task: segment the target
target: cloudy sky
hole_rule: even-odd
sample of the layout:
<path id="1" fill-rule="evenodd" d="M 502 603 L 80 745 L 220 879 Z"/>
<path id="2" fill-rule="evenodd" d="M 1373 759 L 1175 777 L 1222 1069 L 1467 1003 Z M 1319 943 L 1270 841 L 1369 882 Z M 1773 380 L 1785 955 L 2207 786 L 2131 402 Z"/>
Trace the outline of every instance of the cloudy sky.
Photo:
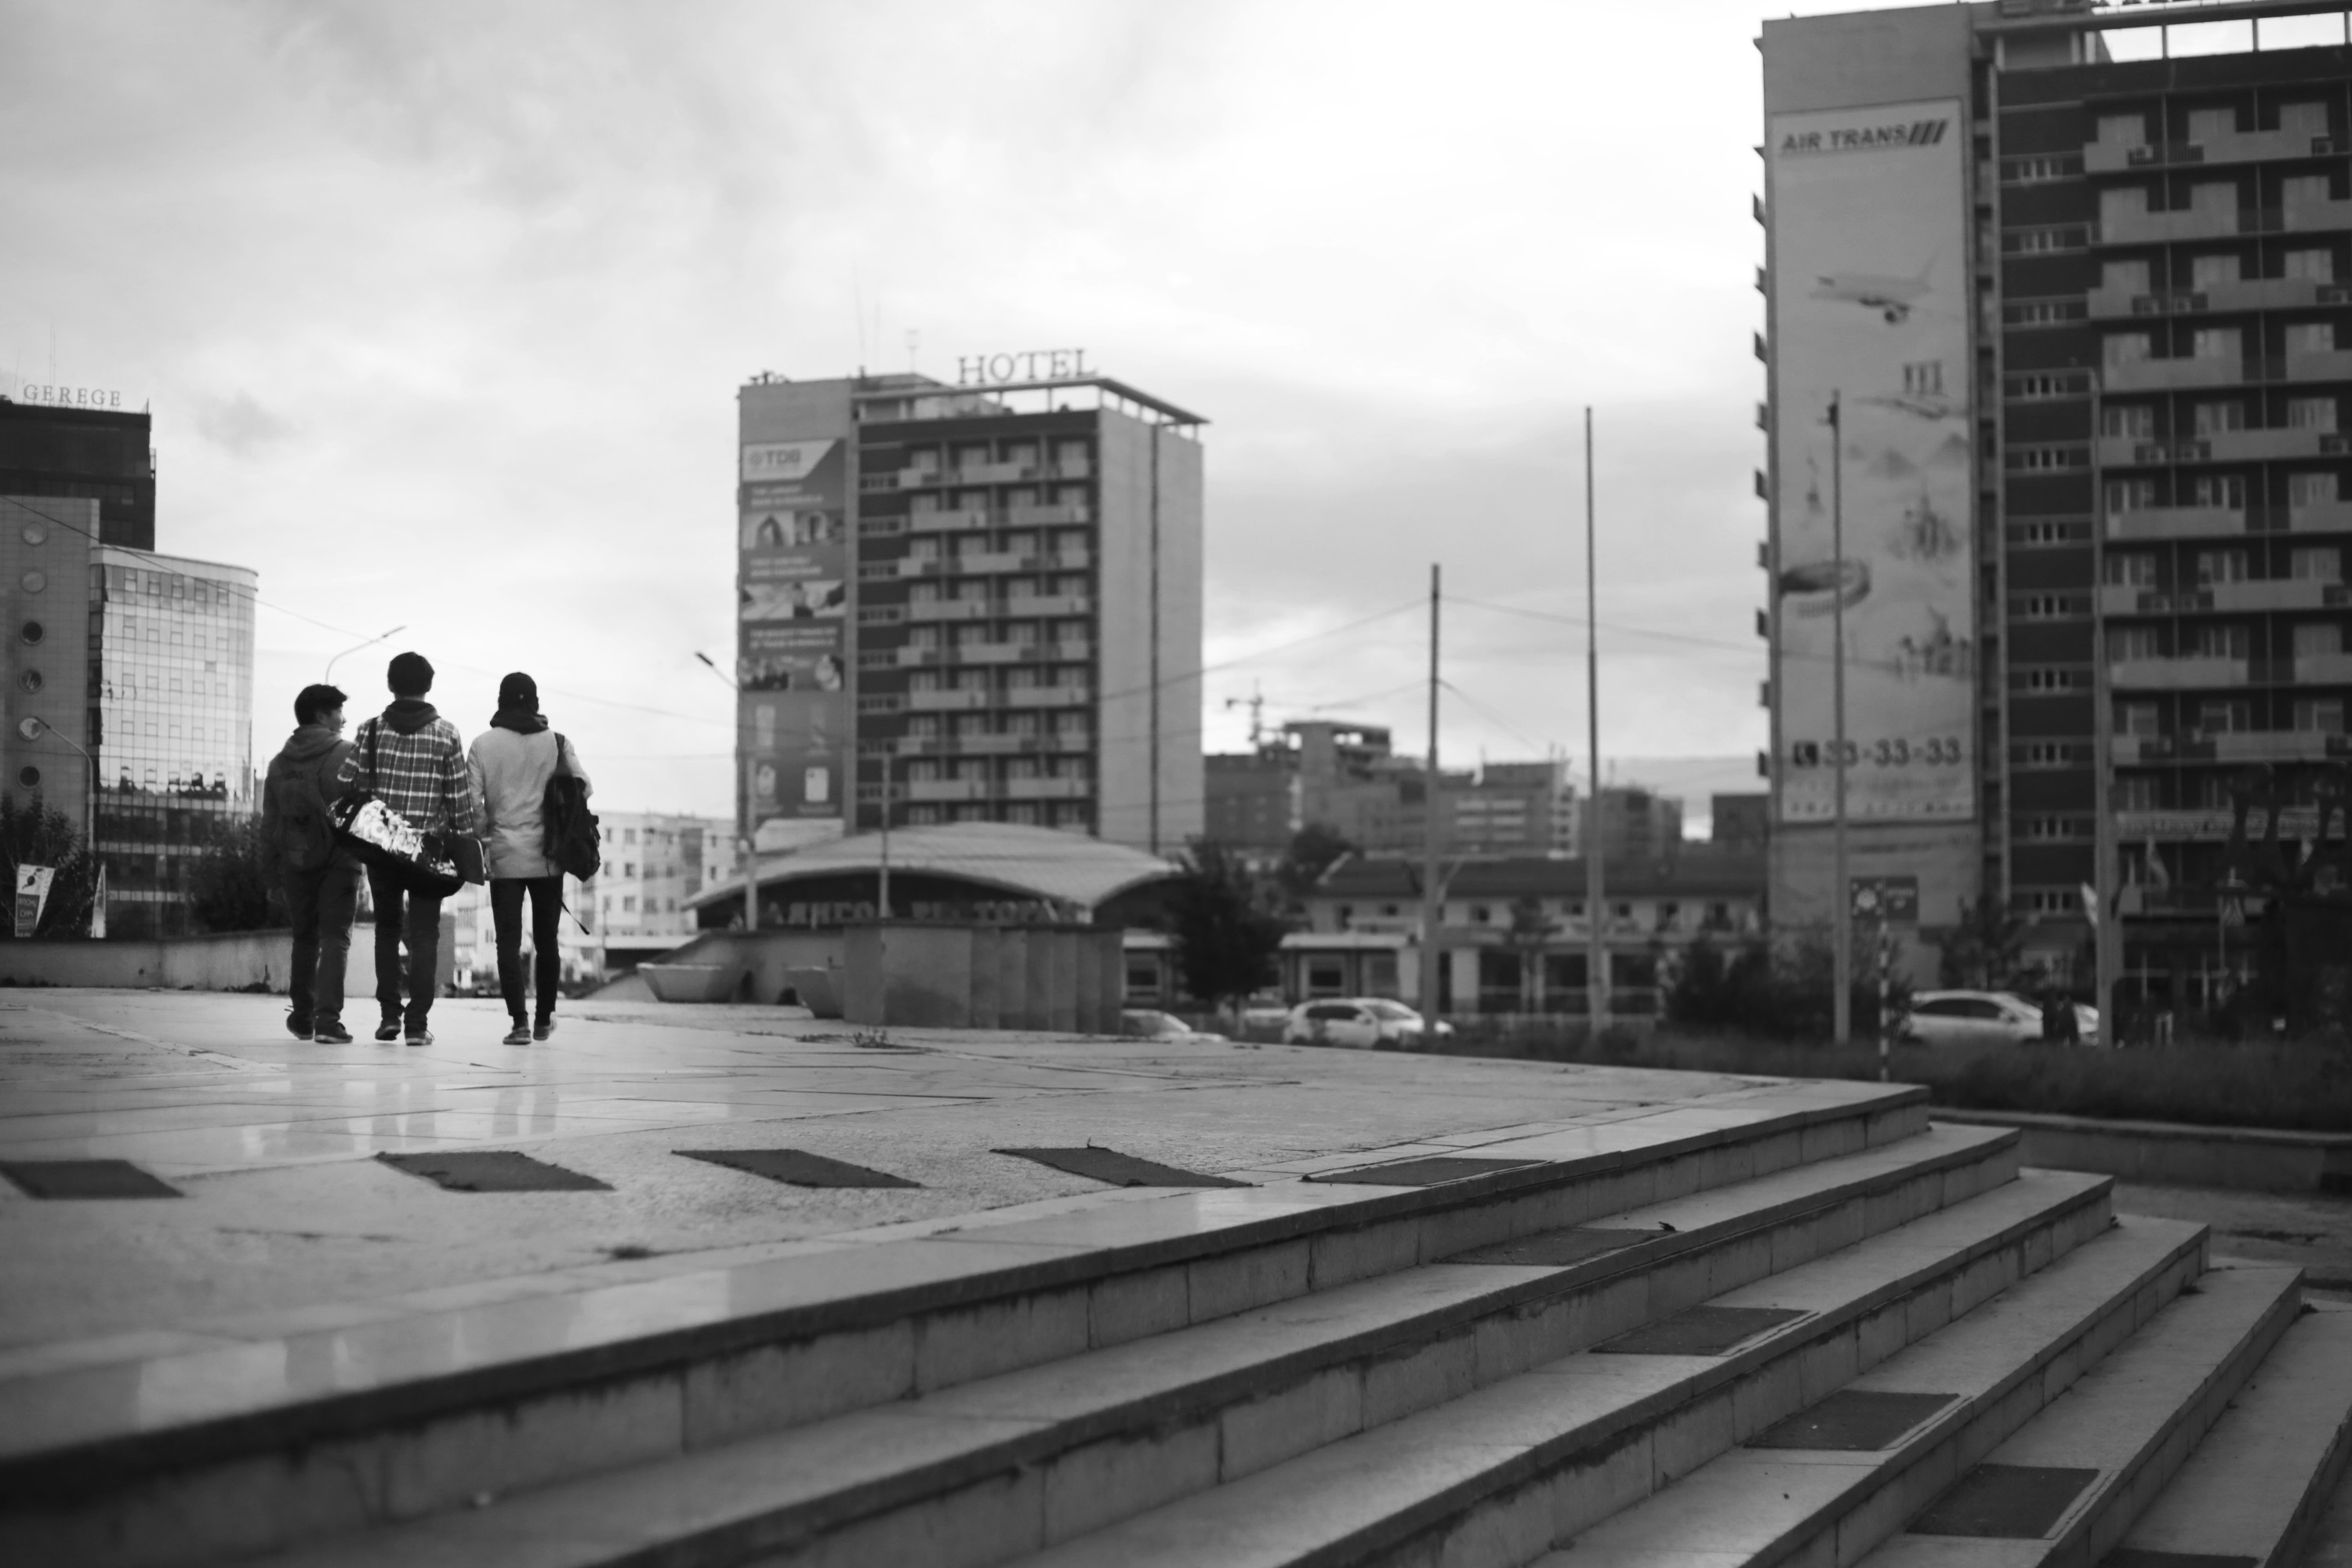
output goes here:
<path id="1" fill-rule="evenodd" d="M 468 732 L 486 721 L 498 673 L 530 668 L 614 809 L 730 811 L 731 695 L 692 655 L 730 658 L 734 388 L 754 371 L 810 377 L 912 366 L 950 378 L 959 353 L 1084 344 L 1093 365 L 1209 416 L 1207 716 L 1213 747 L 1241 745 L 1254 691 L 1270 721 L 1324 714 L 1389 724 L 1418 749 L 1427 567 L 1445 567 L 1448 762 L 1584 749 L 1581 407 L 1598 411 L 1603 752 L 1684 788 L 1752 784 L 1751 763 L 1675 769 L 1648 759 L 1750 757 L 1762 742 L 1757 427 L 1759 100 L 1756 4 L 1214 4 L 1210 2 L 526 4 L 0 0 L 0 392 L 22 380 L 118 388 L 156 413 L 159 548 L 259 570 L 257 752 L 273 747 L 294 691 L 340 649 L 395 625 L 444 671 L 435 696 Z M 372 703 L 383 656 L 372 648 L 337 676 Z"/>

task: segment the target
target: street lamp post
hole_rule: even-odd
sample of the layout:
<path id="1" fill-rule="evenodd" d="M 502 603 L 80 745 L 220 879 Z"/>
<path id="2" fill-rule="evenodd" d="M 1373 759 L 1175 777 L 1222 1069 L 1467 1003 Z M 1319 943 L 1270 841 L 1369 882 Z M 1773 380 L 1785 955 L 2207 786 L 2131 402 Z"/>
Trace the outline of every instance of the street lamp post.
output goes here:
<path id="1" fill-rule="evenodd" d="M 1834 1043 L 1843 1046 L 1850 1042 L 1853 959 L 1851 895 L 1848 889 L 1847 765 L 1844 613 L 1845 589 L 1842 496 L 1843 443 L 1841 392 L 1832 390 L 1828 418 L 1832 438 L 1832 668 L 1833 862 L 1832 900 L 1833 967 L 1832 1030 Z"/>
<path id="2" fill-rule="evenodd" d="M 385 632 L 343 650 L 330 658 L 321 678 L 322 683 L 331 683 L 333 665 L 342 658 L 387 640 L 400 632 L 407 629 L 404 624 L 389 629 Z"/>

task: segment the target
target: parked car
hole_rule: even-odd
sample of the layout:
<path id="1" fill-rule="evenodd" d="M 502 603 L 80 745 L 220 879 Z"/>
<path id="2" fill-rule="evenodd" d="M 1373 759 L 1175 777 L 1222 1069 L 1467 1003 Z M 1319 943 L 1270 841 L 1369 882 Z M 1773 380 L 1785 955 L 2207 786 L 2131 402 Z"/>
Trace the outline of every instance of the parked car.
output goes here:
<path id="1" fill-rule="evenodd" d="M 1244 1005 L 1241 1017 L 1242 1027 L 1248 1033 L 1262 1031 L 1276 1033 L 1286 1027 L 1293 1010 L 1289 1005 L 1278 1000 L 1252 1000 Z"/>
<path id="2" fill-rule="evenodd" d="M 2042 1006 L 2011 992 L 1948 990 L 1916 993 L 1898 1029 L 1899 1038 L 1927 1045 L 1970 1045 L 2042 1041 L 2044 1037 Z M 2075 1011 L 2078 1035 L 2084 1045 L 2098 1044 L 2100 1017 L 2097 1009 L 2073 1003 Z"/>
<path id="3" fill-rule="evenodd" d="M 1224 1043 L 1227 1037 L 1221 1034 L 1194 1029 L 1181 1019 L 1165 1012 L 1153 1009 L 1127 1009 L 1122 1014 L 1122 1033 L 1128 1037 L 1197 1044 Z"/>
<path id="4" fill-rule="evenodd" d="M 1387 998 L 1354 998 L 1306 1003 L 1293 1009 L 1284 1027 L 1284 1043 L 1307 1043 L 1355 1048 L 1407 1047 L 1418 1044 L 1430 1029 L 1422 1016 L 1411 1007 Z M 1434 1037 L 1443 1037 L 1454 1034 L 1453 1026 L 1441 1019 L 1434 1026 Z"/>

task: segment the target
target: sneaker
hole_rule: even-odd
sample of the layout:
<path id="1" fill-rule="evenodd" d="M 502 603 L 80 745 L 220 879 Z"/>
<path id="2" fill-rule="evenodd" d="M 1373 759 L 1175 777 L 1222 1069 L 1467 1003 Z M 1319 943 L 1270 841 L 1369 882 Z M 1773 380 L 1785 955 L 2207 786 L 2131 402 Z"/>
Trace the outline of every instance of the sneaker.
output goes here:
<path id="1" fill-rule="evenodd" d="M 533 1040 L 544 1042 L 555 1032 L 556 1022 L 552 1016 L 540 1019 L 531 1030 Z"/>
<path id="2" fill-rule="evenodd" d="M 311 1022 L 300 1017 L 289 1010 L 285 1021 L 289 1031 L 297 1040 L 308 1040 L 313 1037 L 314 1030 Z"/>
<path id="3" fill-rule="evenodd" d="M 312 1037 L 318 1043 L 336 1045 L 352 1043 L 353 1038 L 351 1033 L 338 1023 L 327 1023 L 317 1026 Z"/>
<path id="4" fill-rule="evenodd" d="M 400 1038 L 403 1032 L 403 1021 L 397 1017 L 390 1017 L 382 1022 L 374 1032 L 374 1039 L 381 1042 L 388 1042 Z"/>
<path id="5" fill-rule="evenodd" d="M 532 1042 L 532 1031 L 519 1018 L 500 1042 L 507 1046 L 524 1046 Z"/>
<path id="6" fill-rule="evenodd" d="M 428 1029 L 420 1029 L 408 1032 L 405 1037 L 405 1045 L 412 1047 L 431 1046 L 436 1038 Z"/>

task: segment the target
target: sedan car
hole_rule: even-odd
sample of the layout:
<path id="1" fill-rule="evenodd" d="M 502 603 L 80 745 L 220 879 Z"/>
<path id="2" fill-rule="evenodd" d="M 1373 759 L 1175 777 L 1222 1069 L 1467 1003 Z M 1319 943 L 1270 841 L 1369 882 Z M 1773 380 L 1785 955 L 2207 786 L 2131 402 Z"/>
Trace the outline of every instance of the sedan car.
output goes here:
<path id="1" fill-rule="evenodd" d="M 1128 1009 L 1121 1014 L 1122 1033 L 1129 1037 L 1196 1044 L 1223 1043 L 1227 1037 L 1221 1034 L 1197 1030 L 1175 1016 L 1154 1009 Z"/>
<path id="2" fill-rule="evenodd" d="M 2045 1037 L 2042 1006 L 2011 992 L 1954 990 L 1916 993 L 1900 1027 L 1900 1038 L 1927 1045 L 1970 1045 L 2042 1041 Z M 2074 1006 L 2078 1036 L 2084 1044 L 2097 1044 L 2099 1019 L 2098 1010 L 2076 1003 Z"/>
<path id="3" fill-rule="evenodd" d="M 1422 1016 L 1411 1007 L 1387 998 L 1357 998 L 1311 1002 L 1293 1009 L 1284 1028 L 1284 1042 L 1324 1045 L 1355 1048 L 1409 1048 L 1419 1044 L 1429 1028 Z M 1433 1035 L 1440 1037 L 1452 1035 L 1453 1026 L 1441 1020 L 1435 1025 Z"/>

